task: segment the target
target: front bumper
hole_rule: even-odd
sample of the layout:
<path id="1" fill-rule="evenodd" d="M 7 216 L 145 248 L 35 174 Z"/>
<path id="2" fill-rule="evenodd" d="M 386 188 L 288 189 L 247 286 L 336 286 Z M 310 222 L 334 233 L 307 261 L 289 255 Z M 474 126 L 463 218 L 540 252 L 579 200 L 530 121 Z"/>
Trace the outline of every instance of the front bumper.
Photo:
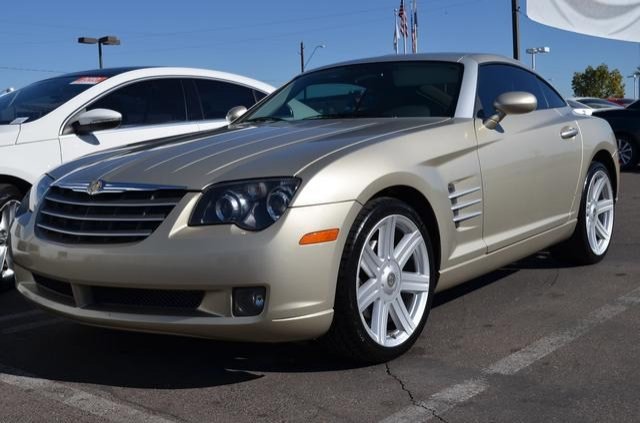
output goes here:
<path id="1" fill-rule="evenodd" d="M 345 202 L 289 209 L 284 217 L 262 232 L 248 232 L 228 225 L 188 227 L 189 215 L 199 197 L 198 193 L 188 193 L 152 235 L 138 243 L 94 245 L 61 244 L 37 237 L 34 228 L 35 214 L 28 213 L 19 217 L 12 229 L 11 243 L 16 269 L 17 288 L 27 299 L 52 312 L 87 324 L 139 331 L 176 334 L 228 340 L 261 341 L 285 341 L 317 338 L 327 331 L 332 321 L 336 280 L 342 252 L 350 227 L 361 207 L 357 202 Z M 127 308 L 110 305 L 96 305 L 92 299 L 92 290 L 101 287 L 169 291 L 184 290 L 203 291 L 204 297 L 197 309 L 190 313 L 164 309 Z M 265 307 L 260 316 L 238 317 L 232 315 L 232 288 L 264 286 L 268 292 Z M 298 244 L 303 234 L 329 228 L 340 228 L 339 238 L 334 242 L 304 246 Z M 37 281 L 39 276 L 70 285 L 72 295 L 66 298 L 43 288 Z"/>

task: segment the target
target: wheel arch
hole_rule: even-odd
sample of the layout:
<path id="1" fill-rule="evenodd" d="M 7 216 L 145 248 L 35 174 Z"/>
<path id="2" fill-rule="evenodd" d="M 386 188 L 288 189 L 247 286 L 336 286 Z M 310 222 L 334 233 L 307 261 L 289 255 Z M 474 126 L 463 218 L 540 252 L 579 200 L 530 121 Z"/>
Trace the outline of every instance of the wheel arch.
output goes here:
<path id="1" fill-rule="evenodd" d="M 440 232 L 440 228 L 433 207 L 426 197 L 418 190 L 412 187 L 404 185 L 395 185 L 383 189 L 374 194 L 368 201 L 382 197 L 392 197 L 404 202 L 414 209 L 423 220 L 432 239 L 433 246 L 437 271 L 439 271 L 441 266 L 441 252 L 442 248 Z"/>
<path id="2" fill-rule="evenodd" d="M 9 175 L 0 175 L 0 184 L 10 184 L 16 186 L 20 191 L 22 195 L 25 195 L 27 191 L 31 188 L 31 184 L 25 180 L 21 179 L 21 178 Z"/>

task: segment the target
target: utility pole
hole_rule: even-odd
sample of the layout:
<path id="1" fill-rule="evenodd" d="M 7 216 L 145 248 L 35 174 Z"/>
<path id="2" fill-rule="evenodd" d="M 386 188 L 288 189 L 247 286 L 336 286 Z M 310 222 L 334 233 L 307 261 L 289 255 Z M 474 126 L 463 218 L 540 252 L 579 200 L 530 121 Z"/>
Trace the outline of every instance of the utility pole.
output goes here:
<path id="1" fill-rule="evenodd" d="M 519 22 L 519 13 L 520 11 L 519 0 L 512 0 L 512 21 L 513 43 L 513 56 L 515 60 L 520 60 L 520 45 Z"/>
<path id="2" fill-rule="evenodd" d="M 300 53 L 299 51 L 300 57 L 300 61 L 301 73 L 304 73 L 304 44 L 301 40 L 300 45 Z"/>

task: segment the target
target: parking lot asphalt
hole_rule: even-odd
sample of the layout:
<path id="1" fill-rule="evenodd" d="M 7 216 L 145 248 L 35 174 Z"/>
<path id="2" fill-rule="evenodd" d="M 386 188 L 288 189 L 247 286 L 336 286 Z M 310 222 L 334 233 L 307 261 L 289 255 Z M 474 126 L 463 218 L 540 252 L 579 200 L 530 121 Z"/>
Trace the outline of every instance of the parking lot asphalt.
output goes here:
<path id="1" fill-rule="evenodd" d="M 83 326 L 42 313 L 23 301 L 15 291 L 0 294 L 0 422 L 224 422 L 287 421 L 420 422 L 424 421 L 477 422 L 637 422 L 640 414 L 640 171 L 623 174 L 613 243 L 606 259 L 595 267 L 568 267 L 542 252 L 436 296 L 434 308 L 422 337 L 408 354 L 388 364 L 360 367 L 330 356 L 313 343 L 269 345 L 223 343 L 206 340 L 121 332 Z"/>

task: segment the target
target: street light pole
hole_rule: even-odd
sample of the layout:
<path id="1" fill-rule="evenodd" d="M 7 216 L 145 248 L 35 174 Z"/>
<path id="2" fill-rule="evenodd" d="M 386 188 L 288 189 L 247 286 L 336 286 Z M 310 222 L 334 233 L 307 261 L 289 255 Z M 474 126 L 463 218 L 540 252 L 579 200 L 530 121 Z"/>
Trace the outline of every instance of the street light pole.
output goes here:
<path id="1" fill-rule="evenodd" d="M 301 73 L 304 73 L 305 69 L 315 53 L 319 48 L 325 48 L 326 46 L 325 44 L 321 44 L 316 46 L 309 57 L 305 63 L 304 56 L 304 52 L 305 48 L 303 42 L 301 42 L 300 45 L 300 51 L 299 53 L 300 57 L 300 61 Z"/>
<path id="2" fill-rule="evenodd" d="M 78 43 L 85 44 L 97 44 L 98 48 L 99 68 L 102 69 L 103 67 L 103 60 L 102 45 L 120 45 L 122 41 L 115 36 L 104 36 L 100 38 L 84 37 L 78 38 Z"/>
<path id="3" fill-rule="evenodd" d="M 538 54 L 545 54 L 550 52 L 550 48 L 545 46 L 545 47 L 526 48 L 526 53 L 531 55 L 532 70 L 536 70 L 536 61 L 535 56 Z"/>
<path id="4" fill-rule="evenodd" d="M 324 48 L 327 46 L 323 44 L 321 44 L 316 46 L 309 57 L 305 63 L 304 67 L 306 68 L 317 50 L 320 48 Z"/>
<path id="5" fill-rule="evenodd" d="M 637 91 L 637 83 L 638 79 L 640 76 L 640 74 L 636 73 L 635 73 L 631 75 L 626 78 L 633 78 L 634 86 L 634 90 L 633 94 L 635 100 L 636 99 L 638 98 Z"/>

